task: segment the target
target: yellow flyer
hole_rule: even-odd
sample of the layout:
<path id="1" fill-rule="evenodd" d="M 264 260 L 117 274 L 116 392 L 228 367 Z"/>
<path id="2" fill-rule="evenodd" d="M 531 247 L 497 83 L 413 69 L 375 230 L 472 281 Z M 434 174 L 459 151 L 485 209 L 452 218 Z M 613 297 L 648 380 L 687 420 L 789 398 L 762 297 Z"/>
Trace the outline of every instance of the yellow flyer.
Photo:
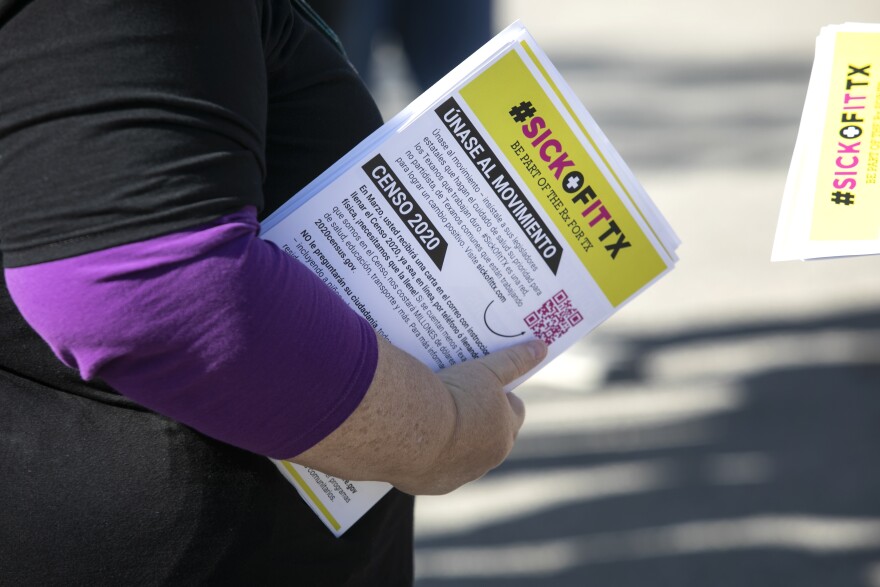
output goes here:
<path id="1" fill-rule="evenodd" d="M 824 27 L 817 40 L 816 55 L 794 155 L 786 187 L 772 259 L 781 260 L 872 254 L 880 253 L 880 189 L 877 172 L 880 155 L 880 25 L 850 24 Z"/>
<path id="2" fill-rule="evenodd" d="M 580 129 L 588 140 L 584 145 L 577 139 L 569 121 L 553 102 L 554 92 L 547 93 L 539 82 L 545 75 L 545 71 L 531 72 L 528 65 L 539 68 L 541 64 L 525 42 L 521 45 L 526 53 L 509 52 L 460 90 L 461 95 L 494 140 L 507 147 L 502 152 L 524 183 L 540 195 L 538 201 L 578 258 L 589 271 L 612 304 L 619 305 L 654 277 L 666 269 L 666 264 L 633 216 L 642 214 L 637 208 L 632 212 L 623 201 L 634 201 L 623 186 L 617 187 L 602 173 L 603 161 L 585 127 Z"/>

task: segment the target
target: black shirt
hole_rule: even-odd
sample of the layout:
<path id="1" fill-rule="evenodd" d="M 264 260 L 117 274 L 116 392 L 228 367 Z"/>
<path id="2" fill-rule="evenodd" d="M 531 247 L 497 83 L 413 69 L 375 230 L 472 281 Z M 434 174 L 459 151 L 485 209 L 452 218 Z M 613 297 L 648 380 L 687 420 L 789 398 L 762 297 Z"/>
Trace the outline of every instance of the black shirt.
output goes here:
<path id="1" fill-rule="evenodd" d="M 305 7 L 289 0 L 233 1 L 0 0 L 0 252 L 5 268 L 45 262 L 170 233 L 255 204 L 266 216 L 381 123 L 378 111 L 357 76 Z M 217 442 L 133 403 L 99 382 L 85 382 L 63 366 L 20 316 L 0 280 L 0 584 L 105 584 L 404 585 L 412 583 L 412 499 L 394 490 L 341 538 L 335 539 L 266 458 Z"/>

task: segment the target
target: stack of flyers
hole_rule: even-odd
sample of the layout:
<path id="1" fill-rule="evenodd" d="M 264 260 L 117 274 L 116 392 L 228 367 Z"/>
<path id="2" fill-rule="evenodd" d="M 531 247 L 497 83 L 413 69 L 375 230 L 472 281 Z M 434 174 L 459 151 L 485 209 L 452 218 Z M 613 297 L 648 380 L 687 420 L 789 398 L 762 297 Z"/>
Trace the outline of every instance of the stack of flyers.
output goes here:
<path id="1" fill-rule="evenodd" d="M 525 28 L 515 22 L 342 158 L 263 222 L 261 236 L 311 268 L 326 284 L 370 323 L 378 334 L 436 370 L 485 355 L 518 342 L 537 338 L 550 345 L 545 365 L 667 274 L 676 265 L 679 239 L 619 155 Z M 276 465 L 333 533 L 340 536 L 391 488 L 386 482 L 340 479 L 301 465 L 277 460 Z"/>
<path id="2" fill-rule="evenodd" d="M 880 253 L 880 189 L 877 172 L 880 155 L 880 24 L 847 23 L 824 27 L 817 38 L 815 58 L 798 135 L 784 193 L 771 260 L 778 261 L 875 254 Z"/>

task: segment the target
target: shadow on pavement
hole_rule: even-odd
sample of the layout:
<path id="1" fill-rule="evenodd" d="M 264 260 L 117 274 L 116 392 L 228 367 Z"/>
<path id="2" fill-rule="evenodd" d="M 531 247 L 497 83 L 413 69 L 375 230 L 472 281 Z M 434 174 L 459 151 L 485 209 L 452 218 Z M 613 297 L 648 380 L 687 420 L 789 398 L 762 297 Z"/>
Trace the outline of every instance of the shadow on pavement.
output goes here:
<path id="1" fill-rule="evenodd" d="M 643 402 L 677 385 L 697 391 L 722 388 L 737 400 L 720 409 L 675 420 L 620 421 L 584 431 L 523 437 L 514 457 L 479 483 L 497 489 L 497 500 L 509 500 L 511 510 L 488 523 L 422 535 L 417 544 L 418 587 L 498 585 L 609 586 L 880 586 L 880 309 L 807 321 L 752 324 L 617 340 L 626 353 L 586 402 L 630 395 Z M 695 359 L 731 350 L 731 362 L 744 346 L 755 345 L 763 359 L 754 370 L 747 365 L 715 374 L 704 365 L 674 362 L 664 371 L 656 371 L 657 358 L 681 355 L 681 349 L 700 349 Z M 792 361 L 791 341 L 806 344 L 802 362 Z M 562 447 L 557 456 L 536 449 L 542 443 Z M 686 439 L 652 446 L 651 437 Z M 534 482 L 543 478 L 559 486 L 538 486 L 536 497 Z M 609 439 L 631 438 L 641 435 L 642 442 L 615 442 Z M 610 481 L 612 473 L 629 479 L 622 484 Z M 811 341 L 829 345 L 824 354 Z M 519 514 L 516 504 L 532 504 Z M 782 359 L 774 362 L 774 348 Z"/>

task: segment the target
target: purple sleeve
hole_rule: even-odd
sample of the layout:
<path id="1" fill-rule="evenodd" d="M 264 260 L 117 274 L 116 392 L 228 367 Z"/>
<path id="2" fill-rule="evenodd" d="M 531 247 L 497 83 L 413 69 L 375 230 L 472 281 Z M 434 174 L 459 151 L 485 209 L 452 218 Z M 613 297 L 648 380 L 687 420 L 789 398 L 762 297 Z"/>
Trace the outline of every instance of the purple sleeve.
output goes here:
<path id="1" fill-rule="evenodd" d="M 257 238 L 259 227 L 252 207 L 206 226 L 70 258 L 5 270 L 8 287 L 22 314 L 65 364 L 79 370 L 84 379 L 99 377 L 142 405 L 186 424 L 210 436 L 259 454 L 280 458 L 295 456 L 328 435 L 356 409 L 371 381 L 377 364 L 377 343 L 370 325 L 341 301 L 312 272 L 273 245 Z"/>

